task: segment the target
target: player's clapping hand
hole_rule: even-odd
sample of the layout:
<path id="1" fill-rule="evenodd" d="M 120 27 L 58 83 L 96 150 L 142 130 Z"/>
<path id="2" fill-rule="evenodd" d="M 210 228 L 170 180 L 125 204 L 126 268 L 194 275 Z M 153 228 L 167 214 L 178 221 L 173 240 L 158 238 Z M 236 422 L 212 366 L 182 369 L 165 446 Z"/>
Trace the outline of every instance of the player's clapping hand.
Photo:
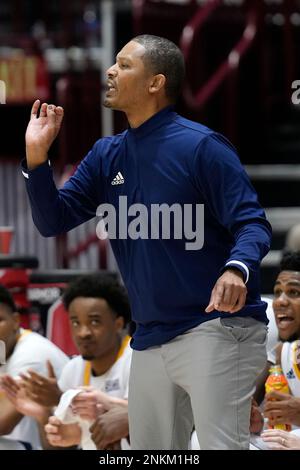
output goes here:
<path id="1" fill-rule="evenodd" d="M 5 393 L 8 399 L 13 405 L 17 411 L 25 416 L 29 416 L 33 418 L 42 423 L 48 418 L 49 414 L 49 410 L 32 400 L 27 396 L 26 391 L 24 385 L 21 380 L 17 380 L 12 377 L 8 375 L 4 375 L 1 379 L 1 388 Z"/>
<path id="2" fill-rule="evenodd" d="M 48 377 L 42 375 L 30 369 L 25 374 L 21 374 L 22 379 L 26 390 L 27 396 L 41 405 L 48 407 L 52 407 L 58 405 L 62 393 L 58 386 L 57 381 L 53 367 L 50 361 L 47 361 Z"/>

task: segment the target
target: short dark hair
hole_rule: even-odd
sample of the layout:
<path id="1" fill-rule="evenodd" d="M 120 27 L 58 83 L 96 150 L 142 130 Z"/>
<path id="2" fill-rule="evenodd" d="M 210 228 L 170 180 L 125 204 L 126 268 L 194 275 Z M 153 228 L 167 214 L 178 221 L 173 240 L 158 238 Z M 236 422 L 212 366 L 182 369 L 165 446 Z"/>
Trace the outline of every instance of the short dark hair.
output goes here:
<path id="1" fill-rule="evenodd" d="M 3 304 L 7 306 L 12 312 L 13 313 L 17 311 L 16 306 L 14 302 L 13 298 L 9 291 L 2 285 L 0 283 L 0 304 Z"/>
<path id="2" fill-rule="evenodd" d="M 154 74 L 163 74 L 166 78 L 165 92 L 170 101 L 175 102 L 179 95 L 183 83 L 185 72 L 185 68 L 184 59 L 181 51 L 177 45 L 168 39 L 152 35 L 144 34 L 131 39 L 145 47 L 145 53 L 142 59 L 144 62 L 146 67 Z"/>
<path id="3" fill-rule="evenodd" d="M 104 299 L 116 316 L 123 316 L 125 324 L 130 320 L 131 316 L 130 307 L 127 293 L 125 288 L 111 275 L 103 273 L 104 274 L 94 274 L 82 276 L 76 279 L 70 283 L 64 292 L 62 299 L 65 307 L 68 311 L 70 305 L 73 300 L 79 297 L 100 298 Z"/>
<path id="4" fill-rule="evenodd" d="M 280 262 L 280 271 L 299 271 L 300 273 L 300 251 L 295 251 L 286 250 L 283 254 L 282 258 Z"/>

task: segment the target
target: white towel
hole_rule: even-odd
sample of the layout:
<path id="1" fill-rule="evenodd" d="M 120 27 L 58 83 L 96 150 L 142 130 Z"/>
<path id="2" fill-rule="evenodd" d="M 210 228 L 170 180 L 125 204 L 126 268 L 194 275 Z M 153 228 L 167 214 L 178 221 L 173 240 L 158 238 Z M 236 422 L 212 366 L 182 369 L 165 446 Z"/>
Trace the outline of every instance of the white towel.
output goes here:
<path id="1" fill-rule="evenodd" d="M 70 389 L 61 396 L 59 404 L 54 413 L 57 418 L 61 420 L 64 424 L 77 423 L 80 427 L 82 432 L 81 435 L 81 440 L 80 447 L 84 450 L 96 450 L 96 447 L 94 443 L 91 438 L 91 433 L 90 435 L 89 429 L 91 425 L 91 422 L 73 414 L 71 407 L 71 403 L 75 396 L 82 392 L 82 389 Z"/>

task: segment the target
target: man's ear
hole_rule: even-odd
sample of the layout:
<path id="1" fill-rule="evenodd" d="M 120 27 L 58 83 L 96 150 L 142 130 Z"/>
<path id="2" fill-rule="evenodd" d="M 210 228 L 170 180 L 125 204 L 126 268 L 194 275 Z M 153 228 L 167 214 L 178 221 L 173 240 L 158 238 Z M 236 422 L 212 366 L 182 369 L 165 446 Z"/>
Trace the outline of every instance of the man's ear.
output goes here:
<path id="1" fill-rule="evenodd" d="M 149 91 L 151 94 L 156 93 L 164 87 L 166 83 L 166 79 L 165 75 L 161 74 L 156 74 L 151 80 L 149 88 Z"/>
<path id="2" fill-rule="evenodd" d="M 124 318 L 122 316 L 118 316 L 115 321 L 115 324 L 118 331 L 122 331 L 123 330 L 125 325 L 124 324 Z"/>
<path id="3" fill-rule="evenodd" d="M 14 312 L 12 315 L 14 324 L 14 326 L 15 324 L 14 329 L 16 333 L 20 327 L 20 320 L 21 322 L 20 314 L 18 312 Z"/>

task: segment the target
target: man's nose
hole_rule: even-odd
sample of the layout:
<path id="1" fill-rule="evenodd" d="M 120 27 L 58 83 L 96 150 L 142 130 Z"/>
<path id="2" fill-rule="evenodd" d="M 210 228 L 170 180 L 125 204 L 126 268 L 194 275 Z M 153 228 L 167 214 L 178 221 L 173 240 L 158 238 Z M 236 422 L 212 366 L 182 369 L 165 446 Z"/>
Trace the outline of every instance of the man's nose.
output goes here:
<path id="1" fill-rule="evenodd" d="M 111 66 L 106 72 L 107 77 L 110 78 L 115 77 L 117 73 L 115 66 L 115 64 Z"/>
<path id="2" fill-rule="evenodd" d="M 86 326 L 82 325 L 79 331 L 79 335 L 82 339 L 83 338 L 87 337 L 91 335 L 91 333 L 90 329 Z"/>
<path id="3" fill-rule="evenodd" d="M 277 297 L 276 301 L 282 304 L 287 304 L 289 302 L 289 298 L 288 297 L 285 293 L 286 292 L 281 292 L 281 294 Z"/>

